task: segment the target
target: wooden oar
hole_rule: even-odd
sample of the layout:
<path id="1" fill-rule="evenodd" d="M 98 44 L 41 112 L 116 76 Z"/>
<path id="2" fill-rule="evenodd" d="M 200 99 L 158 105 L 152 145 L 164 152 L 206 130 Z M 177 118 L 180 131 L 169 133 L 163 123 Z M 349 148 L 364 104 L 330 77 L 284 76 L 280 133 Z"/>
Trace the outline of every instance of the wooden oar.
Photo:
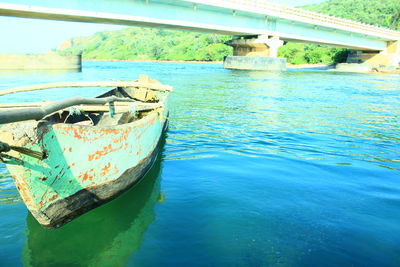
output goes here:
<path id="1" fill-rule="evenodd" d="M 142 87 L 147 88 L 151 90 L 162 91 L 173 91 L 172 86 L 149 82 L 127 81 L 93 81 L 89 82 L 81 81 L 79 82 L 63 82 L 43 84 L 28 86 L 14 88 L 0 91 L 0 96 L 14 93 L 30 91 L 42 90 L 54 88 L 77 87 Z"/>
<path id="2" fill-rule="evenodd" d="M 127 98 L 121 98 L 114 96 L 102 98 L 92 98 L 76 97 L 48 103 L 38 107 L 28 107 L 13 109 L 15 108 L 0 109 L 0 124 L 22 121 L 27 120 L 39 120 L 48 115 L 57 111 L 65 109 L 72 106 L 81 105 L 88 105 L 92 104 L 99 105 L 103 105 L 107 103 L 118 101 L 127 102 L 136 102 L 135 100 Z M 137 105 L 150 109 L 156 108 L 163 105 L 157 104 L 143 104 Z M 97 111 L 106 111 L 109 109 L 104 110 L 100 110 L 101 106 L 94 110 Z"/>

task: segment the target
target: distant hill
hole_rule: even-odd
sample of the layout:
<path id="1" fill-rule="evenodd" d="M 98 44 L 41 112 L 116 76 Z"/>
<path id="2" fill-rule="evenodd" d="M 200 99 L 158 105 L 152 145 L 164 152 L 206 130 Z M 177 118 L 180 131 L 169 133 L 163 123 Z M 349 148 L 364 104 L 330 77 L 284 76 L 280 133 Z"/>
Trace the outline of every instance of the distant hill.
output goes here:
<path id="1" fill-rule="evenodd" d="M 377 26 L 389 28 L 395 30 L 400 30 L 400 0 L 330 0 L 317 4 L 299 7 L 312 11 L 322 13 L 333 16 L 357 21 Z"/>
<path id="2" fill-rule="evenodd" d="M 59 54 L 76 54 L 81 53 L 84 59 L 134 59 L 175 60 L 196 60 L 217 61 L 222 60 L 224 56 L 232 55 L 232 48 L 223 43 L 232 37 L 221 35 L 167 30 L 161 29 L 137 28 L 130 27 L 117 31 L 98 32 L 94 36 L 73 38 L 60 45 Z M 379 26 L 400 30 L 400 0 L 330 0 L 321 3 L 299 7 L 308 10 Z M 317 45 L 294 43 L 289 43 L 279 49 L 279 56 L 286 57 L 289 63 L 297 64 L 316 63 L 330 63 L 343 62 L 346 58 L 349 50 Z"/>

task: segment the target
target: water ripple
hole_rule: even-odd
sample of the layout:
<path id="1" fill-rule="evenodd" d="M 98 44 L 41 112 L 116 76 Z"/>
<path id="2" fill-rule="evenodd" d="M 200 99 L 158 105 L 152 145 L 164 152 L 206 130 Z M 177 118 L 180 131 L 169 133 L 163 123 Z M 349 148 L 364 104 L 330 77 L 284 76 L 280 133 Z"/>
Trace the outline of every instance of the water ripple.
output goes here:
<path id="1" fill-rule="evenodd" d="M 7 204 L 7 205 L 12 204 L 16 204 L 21 203 L 21 199 L 16 188 L 12 178 L 8 172 L 5 166 L 4 164 L 0 165 L 0 205 Z"/>

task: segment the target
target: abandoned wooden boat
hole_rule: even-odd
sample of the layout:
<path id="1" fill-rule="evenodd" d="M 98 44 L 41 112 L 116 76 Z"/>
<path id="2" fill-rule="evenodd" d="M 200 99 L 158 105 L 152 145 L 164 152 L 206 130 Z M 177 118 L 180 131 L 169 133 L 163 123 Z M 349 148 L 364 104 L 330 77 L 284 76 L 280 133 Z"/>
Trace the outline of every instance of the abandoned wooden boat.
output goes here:
<path id="1" fill-rule="evenodd" d="M 51 88 L 96 86 L 111 87 L 112 89 L 95 98 L 85 98 L 79 97 L 53 102 L 0 104 L 0 158 L 6 165 L 14 180 L 20 194 L 28 209 L 41 225 L 52 228 L 59 227 L 80 215 L 114 198 L 135 184 L 150 168 L 155 159 L 159 141 L 168 121 L 168 97 L 173 88 L 163 84 L 142 75 L 137 82 L 73 82 L 24 87 L 0 92 L 0 95 L 11 93 Z"/>

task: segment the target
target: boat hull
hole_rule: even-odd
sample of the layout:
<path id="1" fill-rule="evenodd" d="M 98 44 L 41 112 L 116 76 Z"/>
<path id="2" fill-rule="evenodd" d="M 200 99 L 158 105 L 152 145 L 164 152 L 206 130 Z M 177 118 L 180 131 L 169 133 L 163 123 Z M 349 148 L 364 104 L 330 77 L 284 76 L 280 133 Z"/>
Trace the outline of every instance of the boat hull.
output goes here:
<path id="1" fill-rule="evenodd" d="M 158 154 L 159 145 L 157 145 L 154 150 L 135 166 L 126 170 L 123 174 L 116 179 L 110 182 L 88 188 L 82 189 L 74 194 L 54 202 L 46 208 L 35 215 L 36 218 L 44 216 L 51 219 L 48 224 L 41 224 L 50 228 L 57 228 L 92 209 L 97 207 L 113 199 L 132 187 L 135 184 L 143 177 L 152 166 L 156 159 Z M 166 121 L 164 125 L 166 129 L 168 121 Z"/>
<path id="2" fill-rule="evenodd" d="M 46 227 L 55 228 L 59 227 L 82 214 L 114 198 L 128 189 L 140 180 L 148 170 L 156 158 L 158 146 L 162 133 L 166 129 L 168 112 L 166 106 L 152 111 L 141 119 L 130 123 L 108 127 L 97 127 L 59 123 L 55 124 L 47 123 L 39 123 L 32 134 L 26 134 L 18 139 L 19 145 L 34 150 L 47 151 L 49 156 L 41 161 L 14 151 L 8 159 L 7 166 L 24 201 L 29 210 L 39 223 Z"/>

